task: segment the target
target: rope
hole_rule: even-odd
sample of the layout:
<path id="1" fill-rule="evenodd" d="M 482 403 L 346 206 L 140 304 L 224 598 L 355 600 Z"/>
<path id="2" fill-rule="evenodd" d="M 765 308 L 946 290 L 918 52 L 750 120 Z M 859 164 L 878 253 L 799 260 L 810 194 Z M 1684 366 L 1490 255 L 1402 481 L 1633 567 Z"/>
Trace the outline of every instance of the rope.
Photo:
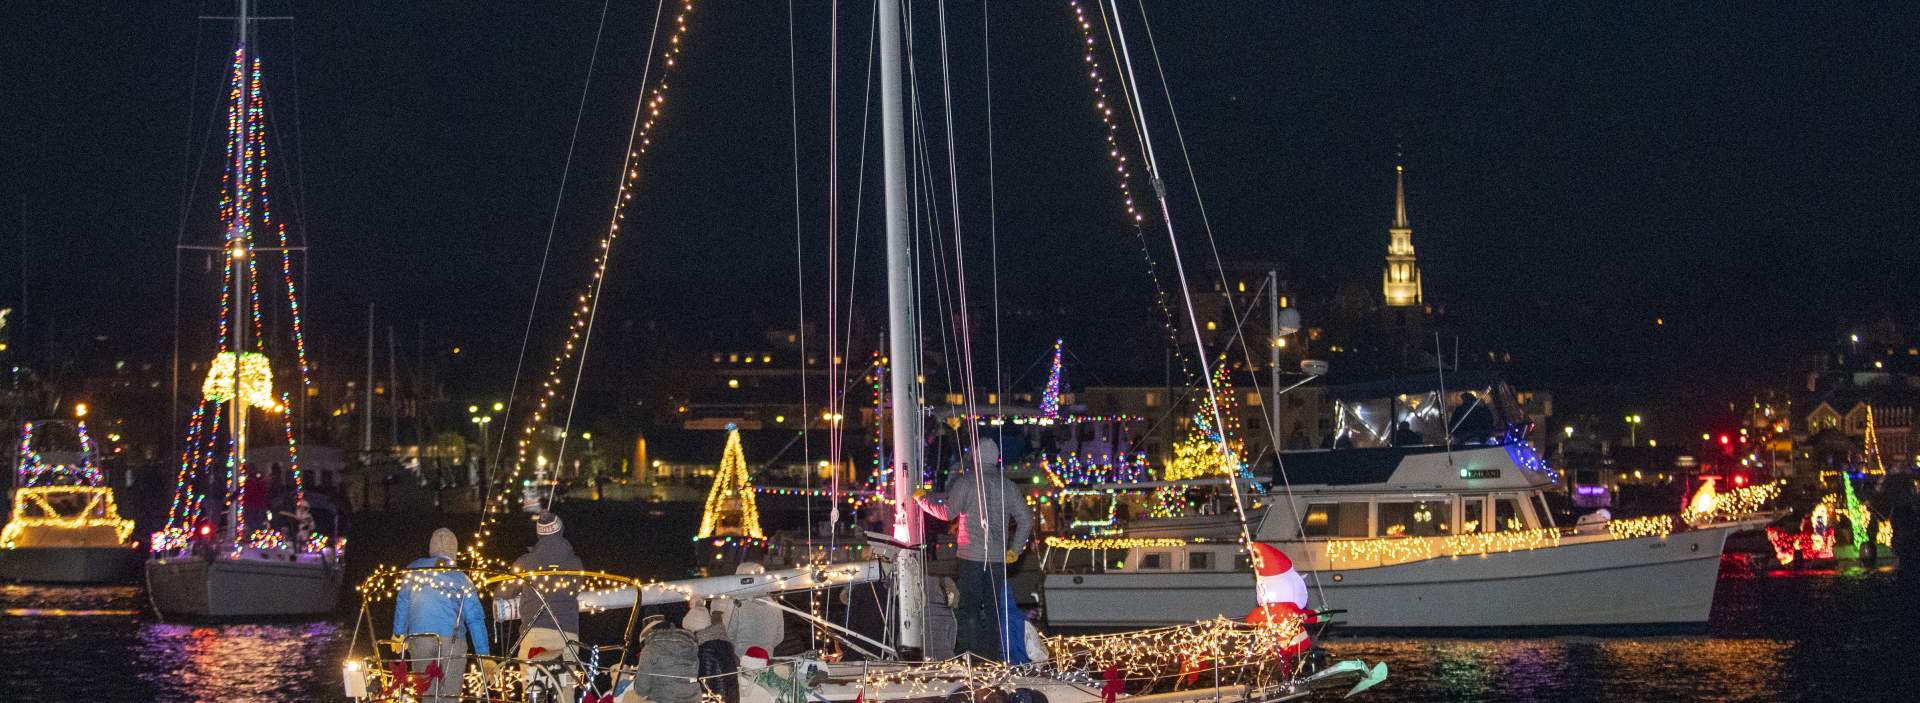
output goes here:
<path id="1" fill-rule="evenodd" d="M 804 485 L 810 496 L 813 475 L 808 428 L 810 421 L 806 368 L 806 314 L 804 252 L 801 210 L 801 197 L 797 97 L 797 76 L 793 5 L 792 0 L 788 0 L 787 7 L 789 50 L 790 103 L 794 198 L 794 229 L 798 318 L 799 322 L 797 333 L 799 352 L 797 360 L 801 399 L 801 442 L 803 449 Z M 804 503 L 806 522 L 806 540 L 809 557 L 813 552 L 813 502 L 810 497 Z"/>
<path id="2" fill-rule="evenodd" d="M 1219 273 L 1223 291 L 1229 290 L 1218 248 L 1179 120 L 1143 1 L 1135 0 L 1141 14 L 1144 33 L 1148 40 L 1156 74 L 1160 80 L 1163 95 L 1185 168 L 1212 255 Z M 1288 498 L 1288 509 L 1292 515 L 1296 534 L 1301 534 L 1302 516 L 1298 513 L 1296 496 L 1286 473 L 1280 449 L 1281 443 L 1273 417 L 1278 414 L 1277 395 L 1268 403 L 1263 403 L 1260 412 L 1269 437 L 1269 445 L 1275 458 L 1275 478 L 1281 485 Z M 1250 350 L 1239 330 L 1241 323 L 1236 322 L 1236 334 L 1240 339 L 1240 346 L 1247 368 L 1251 374 L 1254 366 Z M 1327 603 L 1318 572 L 1314 570 L 1311 575 L 1315 589 L 1320 592 L 1322 605 Z M 1230 315 L 1240 320 L 1231 293 L 1225 296 Z M 1262 286 L 1277 286 L 1277 280 L 1271 279 Z M 1255 374 L 1253 387 L 1260 388 L 1259 378 Z M 1268 414 L 1267 405 L 1274 405 L 1273 415 Z M 1275 289 L 1268 294 L 1279 295 Z"/>
<path id="3" fill-rule="evenodd" d="M 605 23 L 609 0 L 604 0 L 586 77 L 581 92 L 553 212 L 543 249 L 541 262 L 529 307 L 528 317 L 502 419 L 503 425 L 491 462 L 492 467 L 497 467 L 504 455 L 504 446 L 509 433 L 505 428 L 505 419 L 511 415 L 521 377 L 547 269 L 549 263 L 552 245 L 578 136 Z M 663 11 L 665 0 L 661 0 L 656 10 L 653 36 L 657 38 L 659 17 Z M 650 39 L 647 67 L 643 69 L 643 86 L 652 61 L 653 47 Z M 636 126 L 639 113 L 639 103 L 636 103 L 635 120 Z"/>
<path id="4" fill-rule="evenodd" d="M 1204 369 L 1208 357 L 1204 340 L 1193 306 L 1192 297 L 1178 243 L 1155 152 L 1152 145 L 1147 121 L 1143 111 L 1134 110 L 1142 144 L 1146 152 L 1146 165 L 1154 180 L 1155 199 L 1159 205 L 1173 255 L 1173 259 L 1196 349 Z M 1118 0 L 1113 0 L 1114 26 L 1119 38 L 1117 45 L 1121 52 L 1126 82 L 1130 89 L 1129 101 L 1138 93 L 1135 75 L 1124 30 L 1124 23 L 1120 21 Z M 1225 441 L 1223 423 L 1219 407 L 1217 391 L 1209 372 L 1202 374 L 1216 428 L 1221 428 L 1220 450 L 1224 458 L 1232 460 L 1232 454 Z M 1228 482 L 1233 498 L 1243 543 L 1251 549 L 1252 540 L 1237 477 L 1230 477 Z"/>

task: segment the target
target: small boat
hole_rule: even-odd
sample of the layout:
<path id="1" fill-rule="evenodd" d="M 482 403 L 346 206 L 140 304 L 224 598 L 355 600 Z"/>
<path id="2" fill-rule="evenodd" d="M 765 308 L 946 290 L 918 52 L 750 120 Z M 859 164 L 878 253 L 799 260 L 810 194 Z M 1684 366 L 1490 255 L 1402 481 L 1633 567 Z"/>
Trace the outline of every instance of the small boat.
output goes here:
<path id="1" fill-rule="evenodd" d="M 1557 527 L 1547 511 L 1543 493 L 1557 478 L 1524 440 L 1515 438 L 1492 445 L 1353 448 L 1285 454 L 1290 491 L 1273 493 L 1254 538 L 1279 549 L 1308 576 L 1310 609 L 1346 609 L 1342 630 L 1510 629 L 1585 630 L 1704 624 L 1710 612 L 1726 536 L 1765 524 L 1754 512 L 1772 486 L 1724 496 L 1722 509 L 1678 516 L 1664 515 Z M 1244 613 L 1255 604 L 1247 589 L 1248 559 L 1236 540 L 1162 534 L 1149 537 L 1129 533 L 1124 538 L 1049 541 L 1043 592 L 1049 623 L 1056 627 L 1152 626 Z M 1076 550 L 1094 550 L 1101 557 L 1067 566 L 1067 557 Z"/>
<path id="2" fill-rule="evenodd" d="M 249 42 L 252 18 L 245 0 L 239 3 L 229 79 L 227 166 L 223 179 L 222 240 L 217 246 L 181 246 L 183 250 L 207 251 L 224 263 L 217 340 L 199 401 L 188 420 L 177 481 L 164 528 L 154 534 L 145 576 L 151 601 L 160 615 L 223 619 L 306 615 L 332 612 L 342 580 L 343 539 L 320 531 L 305 492 L 296 398 L 305 398 L 312 387 L 302 328 L 302 310 L 291 256 L 304 248 L 290 245 L 285 223 L 274 218 L 266 191 L 268 163 L 262 65 Z M 280 300 L 287 307 L 270 311 L 290 321 L 289 338 L 270 339 L 261 319 Z M 275 391 L 275 361 L 296 370 L 292 391 Z M 258 433 L 272 445 L 249 452 L 256 415 L 266 421 Z"/>
<path id="3" fill-rule="evenodd" d="M 0 580 L 54 583 L 112 583 L 128 577 L 136 560 L 137 544 L 129 541 L 135 523 L 119 515 L 112 488 L 105 483 L 100 456 L 83 421 L 45 420 L 23 423 L 18 447 L 10 518 L 0 533 Z"/>

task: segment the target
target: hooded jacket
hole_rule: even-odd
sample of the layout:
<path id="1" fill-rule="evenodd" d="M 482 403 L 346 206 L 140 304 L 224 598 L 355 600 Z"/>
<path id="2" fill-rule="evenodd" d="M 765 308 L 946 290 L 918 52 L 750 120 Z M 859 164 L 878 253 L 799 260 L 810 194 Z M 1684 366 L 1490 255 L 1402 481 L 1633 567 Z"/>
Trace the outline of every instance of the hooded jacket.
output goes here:
<path id="1" fill-rule="evenodd" d="M 658 703 L 697 703 L 703 686 L 694 680 L 700 673 L 700 660 L 695 636 L 682 629 L 658 628 L 647 634 L 635 664 L 636 675 L 631 690 L 634 694 Z"/>
<path id="2" fill-rule="evenodd" d="M 453 563 L 450 558 L 431 556 L 411 562 L 407 568 L 424 570 L 404 574 L 395 601 L 395 616 L 392 632 L 397 636 L 416 634 L 435 634 L 450 642 L 462 623 L 475 655 L 489 655 L 489 648 L 485 617 L 475 586 L 465 573 L 451 569 Z"/>
<path id="3" fill-rule="evenodd" d="M 725 618 L 725 628 L 728 638 L 732 643 L 737 658 L 743 658 L 748 647 L 758 646 L 764 648 L 770 653 L 778 651 L 779 645 L 785 640 L 784 613 L 780 609 L 757 598 L 749 598 L 739 602 Z"/>
<path id="4" fill-rule="evenodd" d="M 1001 562 L 1008 551 L 1018 553 L 1023 551 L 1032 531 L 1032 514 L 1021 491 L 1004 477 L 992 475 L 982 482 L 969 467 L 965 472 L 951 479 L 944 494 L 919 500 L 923 509 L 935 518 L 954 522 L 957 530 L 957 555 L 960 559 L 979 562 Z M 996 463 L 982 462 L 983 470 L 996 474 Z M 1007 532 L 1009 521 L 1014 527 L 1010 540 Z"/>
<path id="5" fill-rule="evenodd" d="M 517 585 L 512 588 L 518 595 L 518 610 L 528 627 L 555 629 L 570 633 L 579 633 L 579 607 L 576 587 L 564 582 L 559 582 L 546 589 Z M 540 536 L 528 553 L 515 560 L 513 567 L 518 570 L 531 571 L 552 569 L 565 570 L 582 570 L 583 564 L 568 541 L 560 534 Z"/>

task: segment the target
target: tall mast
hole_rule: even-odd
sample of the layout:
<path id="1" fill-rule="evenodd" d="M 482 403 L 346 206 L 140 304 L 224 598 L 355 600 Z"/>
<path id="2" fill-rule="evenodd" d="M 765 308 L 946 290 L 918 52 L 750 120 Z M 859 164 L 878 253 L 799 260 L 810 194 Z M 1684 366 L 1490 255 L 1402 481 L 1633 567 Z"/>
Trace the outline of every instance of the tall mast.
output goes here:
<path id="1" fill-rule="evenodd" d="M 881 101 L 889 323 L 889 351 L 891 375 L 893 493 L 895 505 L 891 538 L 902 547 L 895 562 L 895 591 L 900 611 L 900 647 L 903 658 L 916 658 L 924 643 L 924 593 L 920 549 L 922 538 L 921 513 L 913 495 L 922 474 L 923 432 L 918 371 L 918 328 L 914 303 L 912 234 L 909 221 L 901 39 L 902 23 L 901 0 L 878 0 Z"/>
<path id="2" fill-rule="evenodd" d="M 249 289 L 247 278 L 250 243 L 248 219 L 251 207 L 244 201 L 248 194 L 247 156 L 251 150 L 251 131 L 243 120 L 231 127 L 239 131 L 233 166 L 234 207 L 228 224 L 229 264 L 235 271 L 236 293 L 228 310 L 234 335 L 230 434 L 232 442 L 228 488 L 229 504 L 224 512 L 226 531 L 236 544 L 241 541 L 243 527 L 237 519 L 236 508 L 231 502 L 245 500 L 239 493 L 246 468 L 247 418 L 247 401 L 241 387 L 242 359 L 246 349 L 246 314 L 252 302 L 246 293 Z M 249 21 L 247 0 L 238 0 L 236 17 L 237 47 L 243 92 L 238 110 L 244 112 L 251 104 L 255 85 L 249 78 Z"/>

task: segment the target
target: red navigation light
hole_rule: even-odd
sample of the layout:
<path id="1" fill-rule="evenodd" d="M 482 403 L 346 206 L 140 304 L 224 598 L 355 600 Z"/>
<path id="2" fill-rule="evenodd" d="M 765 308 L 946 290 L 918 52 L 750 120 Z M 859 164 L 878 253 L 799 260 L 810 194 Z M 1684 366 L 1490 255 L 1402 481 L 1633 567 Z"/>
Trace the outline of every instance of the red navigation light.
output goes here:
<path id="1" fill-rule="evenodd" d="M 1729 435 L 1725 434 L 1721 434 L 1718 438 L 1719 443 L 1724 446 L 1729 446 L 1731 443 L 1731 439 Z"/>
<path id="2" fill-rule="evenodd" d="M 211 535 L 211 526 L 207 524 L 202 524 L 199 528 L 198 532 L 202 537 Z"/>
<path id="3" fill-rule="evenodd" d="M 1732 477 L 1732 481 L 1735 487 L 1743 487 L 1747 485 L 1748 479 L 1745 473 L 1735 473 Z"/>

